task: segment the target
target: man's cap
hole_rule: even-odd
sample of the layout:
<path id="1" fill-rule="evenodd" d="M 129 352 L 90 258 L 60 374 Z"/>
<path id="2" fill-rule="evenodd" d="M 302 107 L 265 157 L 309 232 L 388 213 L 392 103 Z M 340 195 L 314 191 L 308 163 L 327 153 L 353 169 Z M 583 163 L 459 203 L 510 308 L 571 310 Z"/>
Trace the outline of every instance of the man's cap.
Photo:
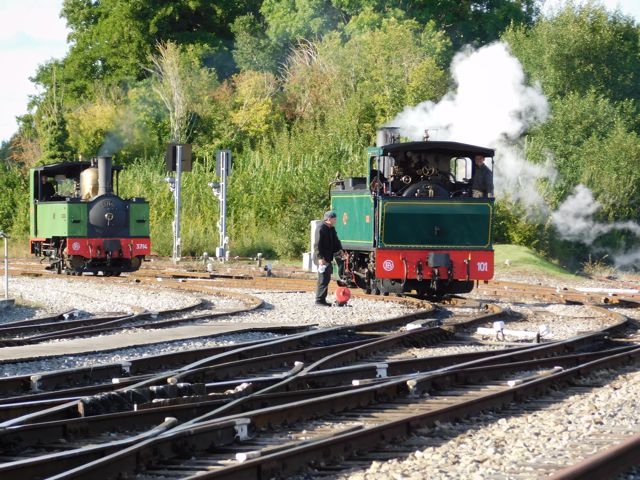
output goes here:
<path id="1" fill-rule="evenodd" d="M 335 212 L 333 211 L 326 211 L 324 215 L 324 220 L 327 220 L 332 218 L 336 218 L 337 216 Z"/>

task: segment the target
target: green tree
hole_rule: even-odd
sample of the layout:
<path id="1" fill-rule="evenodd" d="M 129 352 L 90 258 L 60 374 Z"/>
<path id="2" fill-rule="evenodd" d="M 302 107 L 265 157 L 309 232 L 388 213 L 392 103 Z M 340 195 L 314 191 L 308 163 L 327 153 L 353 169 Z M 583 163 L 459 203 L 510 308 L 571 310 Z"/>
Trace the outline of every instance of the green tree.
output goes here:
<path id="1" fill-rule="evenodd" d="M 171 130 L 170 141 L 177 143 L 184 143 L 188 141 L 191 112 L 191 103 L 185 83 L 184 74 L 181 63 L 179 48 L 175 43 L 171 42 L 157 45 L 158 54 L 151 57 L 153 65 L 152 71 L 157 81 L 154 87 L 155 91 L 161 99 L 169 113 L 169 117 Z"/>
<path id="2" fill-rule="evenodd" d="M 201 49 L 196 46 L 189 46 L 182 48 L 172 42 L 158 46 L 158 55 L 152 57 L 154 79 L 151 83 L 153 90 L 169 114 L 169 137 L 173 142 L 188 143 L 197 143 L 206 149 L 212 142 L 212 135 L 219 124 L 229 124 L 220 113 L 220 103 L 216 98 L 215 94 L 219 84 L 214 71 L 202 66 L 199 61 Z"/>
<path id="3" fill-rule="evenodd" d="M 5 140 L 3 140 L 0 144 L 0 162 L 7 162 L 9 158 L 10 154 L 10 142 Z"/>
<path id="4" fill-rule="evenodd" d="M 162 0 L 65 0 L 61 13 L 70 30 L 69 38 L 70 50 L 62 62 L 67 95 L 74 101 L 92 97 L 94 82 L 99 81 L 108 85 L 124 86 L 143 79 L 148 75 L 145 66 L 157 43 L 172 41 L 184 46 L 191 45 L 207 46 L 201 60 L 209 68 L 214 68 L 226 77 L 236 71 L 230 54 L 233 38 L 230 26 L 237 16 L 257 13 L 261 2 L 254 0 L 231 1 L 227 0 L 212 2 L 205 0 L 177 0 L 169 2 Z M 51 85 L 48 73 L 49 65 L 44 65 L 36 76 L 36 81 L 47 87 Z"/>
<path id="5" fill-rule="evenodd" d="M 370 30 L 346 29 L 352 33 L 345 43 L 338 34 L 327 35 L 322 43 L 301 42 L 290 56 L 285 70 L 284 93 L 284 108 L 288 119 L 298 118 L 324 121 L 331 116 L 331 124 L 350 130 L 345 121 L 368 124 L 368 135 L 372 136 L 378 126 L 391 119 L 410 102 L 438 99 L 447 89 L 447 76 L 441 66 L 449 53 L 449 45 L 443 33 L 436 30 L 432 23 L 422 27 L 412 20 L 382 19 L 380 27 Z M 344 112 L 347 107 L 353 112 L 367 117 L 360 119 Z M 353 21 L 358 23 L 360 18 L 354 17 Z"/>
<path id="6" fill-rule="evenodd" d="M 260 10 L 266 21 L 267 27 L 267 35 L 275 41 L 294 42 L 304 39 L 310 40 L 318 38 L 344 24 L 344 18 L 339 9 L 334 6 L 330 0 L 263 0 Z"/>
<path id="7" fill-rule="evenodd" d="M 550 190 L 549 202 L 554 209 L 571 194 L 575 185 L 582 183 L 589 187 L 603 205 L 603 214 L 610 220 L 623 220 L 637 217 L 640 182 L 640 173 L 629 164 L 637 161 L 640 144 L 637 133 L 633 130 L 636 117 L 635 105 L 632 101 L 613 102 L 592 91 L 584 95 L 573 93 L 551 102 L 553 114 L 549 121 L 530 133 L 528 158 L 542 164 L 550 154 L 560 175 L 557 181 Z"/>
<path id="8" fill-rule="evenodd" d="M 640 31 L 630 18 L 608 12 L 601 6 L 592 2 L 579 6 L 571 2 L 555 15 L 541 18 L 531 27 L 513 26 L 505 33 L 504 38 L 523 65 L 530 79 L 539 83 L 550 100 L 551 114 L 548 121 L 528 133 L 527 158 L 540 164 L 551 160 L 559 174 L 555 182 L 542 182 L 541 186 L 551 209 L 557 208 L 573 193 L 577 185 L 582 184 L 588 187 L 601 207 L 594 215 L 593 221 L 606 223 L 636 221 L 639 201 L 640 176 L 632 165 L 640 154 L 638 111 L 640 58 L 637 54 Z M 560 233 L 547 225 L 539 238 L 546 238 L 541 247 L 549 256 L 579 263 L 586 261 L 593 248 L 604 248 L 621 251 L 638 241 L 629 231 L 617 230 L 600 238 L 590 247 L 560 240 Z"/>
<path id="9" fill-rule="evenodd" d="M 640 40 L 640 30 L 631 18 L 608 12 L 604 7 L 590 3 L 580 7 L 570 3 L 554 17 L 542 17 L 533 27 L 513 26 L 505 33 L 504 38 L 532 78 L 542 84 L 545 93 L 552 98 L 564 96 L 572 92 L 583 94 L 593 91 L 612 100 L 640 99 L 640 56 L 637 51 Z"/>
<path id="10" fill-rule="evenodd" d="M 54 89 L 39 110 L 39 116 L 37 126 L 42 152 L 40 163 L 45 164 L 66 161 L 71 159 L 72 153 L 68 143 L 69 136 L 65 117 L 64 117 L 61 103 L 57 98 Z"/>
<path id="11" fill-rule="evenodd" d="M 122 104 L 122 95 L 118 88 L 113 88 L 98 94 L 94 100 L 85 102 L 77 106 L 67 114 L 68 120 L 69 142 L 76 154 L 88 158 L 98 155 L 114 154 L 117 149 L 113 143 L 117 135 L 118 117 L 118 106 Z M 116 145 L 121 146 L 123 141 L 119 140 Z M 105 145 L 109 139 L 112 145 Z"/>
<path id="12" fill-rule="evenodd" d="M 282 42 L 274 41 L 267 36 L 265 26 L 254 14 L 248 14 L 236 18 L 231 27 L 235 40 L 233 53 L 233 57 L 236 64 L 241 71 L 246 70 L 264 71 L 274 73 L 276 72 L 278 67 L 285 60 L 285 51 Z"/>
<path id="13" fill-rule="evenodd" d="M 17 234 L 22 234 L 26 232 L 26 227 L 29 223 L 25 222 L 28 202 L 24 200 L 26 198 L 28 190 L 26 178 L 18 168 L 3 160 L 0 164 L 0 188 L 4 194 L 0 196 L 0 230 Z"/>
<path id="14" fill-rule="evenodd" d="M 411 5 L 411 10 L 408 10 L 410 16 L 421 23 L 431 21 L 438 25 L 442 25 L 456 50 L 465 44 L 474 44 L 481 45 L 489 43 L 499 38 L 502 33 L 511 25 L 532 25 L 538 13 L 537 0 L 523 0 L 519 1 L 507 0 L 486 0 L 436 1 L 423 0 L 418 2 L 399 2 Z"/>
<path id="15" fill-rule="evenodd" d="M 230 120 L 248 139 L 261 138 L 265 137 L 273 128 L 279 124 L 280 116 L 276 106 L 277 94 L 279 90 L 279 85 L 274 75 L 267 73 L 262 73 L 251 71 L 247 71 L 234 76 L 233 81 L 235 89 L 233 110 L 230 116 Z"/>

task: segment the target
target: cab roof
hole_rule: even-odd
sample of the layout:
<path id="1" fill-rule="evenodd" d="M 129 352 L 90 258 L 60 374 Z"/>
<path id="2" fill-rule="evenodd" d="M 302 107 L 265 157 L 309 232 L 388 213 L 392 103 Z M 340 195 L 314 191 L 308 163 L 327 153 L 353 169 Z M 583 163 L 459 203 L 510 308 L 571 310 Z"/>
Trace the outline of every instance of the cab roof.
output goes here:
<path id="1" fill-rule="evenodd" d="M 32 171 L 52 176 L 59 174 L 63 174 L 69 176 L 77 176 L 84 170 L 92 166 L 90 161 L 77 161 L 75 162 L 64 162 L 53 164 L 38 166 L 32 168 Z M 122 166 L 118 165 L 112 165 L 112 171 L 118 171 L 122 170 Z"/>
<path id="2" fill-rule="evenodd" d="M 478 154 L 484 155 L 486 157 L 492 157 L 496 154 L 494 149 L 473 145 L 456 142 L 440 141 L 415 141 L 413 142 L 396 143 L 385 145 L 380 147 L 383 155 L 391 155 L 398 153 L 410 151 L 447 153 L 448 154 L 462 156 L 472 156 Z"/>

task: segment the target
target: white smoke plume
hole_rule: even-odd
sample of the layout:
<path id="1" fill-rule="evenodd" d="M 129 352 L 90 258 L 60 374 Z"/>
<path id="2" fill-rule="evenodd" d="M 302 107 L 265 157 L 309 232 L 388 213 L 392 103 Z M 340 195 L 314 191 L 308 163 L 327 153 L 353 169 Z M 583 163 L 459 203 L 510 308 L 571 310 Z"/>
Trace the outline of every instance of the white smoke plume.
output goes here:
<path id="1" fill-rule="evenodd" d="M 551 154 L 544 164 L 534 164 L 526 161 L 526 145 L 522 138 L 530 127 L 545 122 L 549 112 L 548 102 L 538 85 L 529 86 L 521 64 L 510 52 L 508 46 L 500 41 L 476 50 L 469 47 L 454 56 L 451 68 L 455 88 L 436 103 L 428 101 L 406 108 L 388 125 L 400 128 L 402 135 L 412 140 L 420 140 L 426 128 L 429 132 L 431 140 L 449 140 L 495 148 L 494 180 L 496 197 L 505 197 L 524 206 L 529 220 L 543 222 L 549 218 L 563 239 L 580 242 L 591 246 L 599 236 L 615 230 L 627 230 L 640 237 L 640 226 L 634 222 L 599 223 L 593 219 L 601 207 L 595 200 L 591 191 L 584 185 L 577 186 L 574 193 L 553 213 L 537 190 L 542 179 L 553 185 L 557 177 Z M 640 262 L 640 251 L 610 254 L 618 267 L 638 266 Z"/>
<path id="2" fill-rule="evenodd" d="M 525 74 L 519 61 L 511 55 L 505 43 L 497 42 L 476 50 L 469 47 L 454 56 L 451 69 L 456 88 L 436 103 L 427 101 L 413 107 L 407 107 L 389 125 L 399 127 L 403 135 L 413 140 L 419 140 L 428 128 L 431 140 L 450 140 L 496 148 L 496 155 L 494 169 L 496 196 L 508 195 L 513 201 L 520 201 L 527 209 L 529 215 L 539 219 L 547 214 L 547 207 L 535 186 L 537 181 L 544 178 L 554 182 L 557 172 L 550 164 L 538 165 L 526 162 L 522 136 L 532 125 L 544 122 L 548 114 L 548 102 L 538 86 L 528 86 L 525 81 Z"/>
<path id="3" fill-rule="evenodd" d="M 504 138 L 512 140 L 519 139 L 533 122 L 542 122 L 547 118 L 548 107 L 546 98 L 538 88 L 526 86 L 524 72 L 518 60 L 509 53 L 507 45 L 501 42 L 491 44 L 476 50 L 468 47 L 454 56 L 451 67 L 453 79 L 456 85 L 455 91 L 449 93 L 436 104 L 429 101 L 405 109 L 391 124 L 400 127 L 405 136 L 415 140 L 420 138 L 427 127 L 437 140 L 452 140 L 481 145 L 492 145 Z"/>
<path id="4" fill-rule="evenodd" d="M 594 216 L 601 209 L 601 204 L 596 201 L 590 189 L 583 185 L 577 185 L 574 189 L 573 194 L 568 197 L 551 216 L 552 223 L 563 239 L 580 242 L 586 245 L 591 245 L 601 236 L 610 232 L 627 230 L 640 239 L 640 225 L 635 222 L 629 221 L 624 222 L 602 223 L 594 220 Z M 640 250 L 611 254 L 616 267 L 623 268 L 637 266 L 640 262 Z"/>

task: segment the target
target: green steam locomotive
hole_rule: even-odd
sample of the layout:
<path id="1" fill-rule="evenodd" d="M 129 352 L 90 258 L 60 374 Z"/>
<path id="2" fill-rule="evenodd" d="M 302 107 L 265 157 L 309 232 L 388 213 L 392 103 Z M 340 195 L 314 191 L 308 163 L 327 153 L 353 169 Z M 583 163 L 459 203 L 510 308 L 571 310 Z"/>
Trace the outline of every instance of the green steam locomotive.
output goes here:
<path id="1" fill-rule="evenodd" d="M 474 196 L 473 181 L 479 167 L 474 160 L 477 156 L 493 165 L 494 149 L 454 142 L 428 141 L 400 142 L 399 129 L 385 128 L 378 132 L 377 146 L 368 148 L 367 176 L 338 179 L 331 184 L 331 206 L 337 215 L 336 229 L 348 258 L 342 270 L 340 282 L 376 294 L 415 292 L 422 297 L 471 292 L 476 281 L 486 281 L 494 277 L 494 255 L 492 241 L 492 225 L 494 217 L 493 191 Z"/>
<path id="2" fill-rule="evenodd" d="M 36 167 L 30 170 L 30 249 L 31 253 L 48 261 L 47 269 L 60 273 L 79 275 L 85 272 L 107 276 L 116 276 L 139 269 L 146 256 L 151 252 L 149 217 L 149 203 L 143 198 L 124 199 L 118 196 L 118 177 L 121 167 L 112 165 L 112 157 L 101 156 L 88 161 L 68 162 Z M 115 194 L 113 187 L 114 175 L 116 182 Z"/>

